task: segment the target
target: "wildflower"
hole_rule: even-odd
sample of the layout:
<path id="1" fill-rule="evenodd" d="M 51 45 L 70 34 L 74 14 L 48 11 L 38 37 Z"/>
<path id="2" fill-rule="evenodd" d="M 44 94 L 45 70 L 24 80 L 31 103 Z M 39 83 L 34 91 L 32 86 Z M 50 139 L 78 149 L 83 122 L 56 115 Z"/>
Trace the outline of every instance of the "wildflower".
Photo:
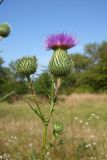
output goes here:
<path id="1" fill-rule="evenodd" d="M 83 121 L 81 120 L 78 122 L 83 123 Z"/>
<path id="2" fill-rule="evenodd" d="M 87 148 L 91 147 L 91 144 L 88 144 L 84 146 Z"/>
<path id="3" fill-rule="evenodd" d="M 47 156 L 50 155 L 49 151 L 48 153 L 47 151 Z"/>
<path id="4" fill-rule="evenodd" d="M 87 119 L 90 121 L 91 119 L 92 118 Z"/>
<path id="5" fill-rule="evenodd" d="M 103 137 L 106 137 L 106 134 L 103 134 Z"/>
<path id="6" fill-rule="evenodd" d="M 96 142 L 93 142 L 93 146 L 96 146 Z"/>
<path id="7" fill-rule="evenodd" d="M 73 119 L 77 120 L 80 118 L 76 117 Z"/>
<path id="8" fill-rule="evenodd" d="M 71 35 L 69 35 L 65 33 L 60 33 L 58 34 L 53 34 L 47 37 L 46 44 L 46 48 L 49 50 L 55 50 L 59 48 L 66 50 L 75 46 L 78 42 L 78 40 Z"/>
<path id="9" fill-rule="evenodd" d="M 17 138 L 15 135 L 14 139 L 16 140 Z"/>
<path id="10" fill-rule="evenodd" d="M 32 148 L 33 144 L 31 143 L 29 143 L 28 146 L 30 148 Z"/>
<path id="11" fill-rule="evenodd" d="M 97 116 L 93 113 L 90 115 L 93 117 Z"/>
<path id="12" fill-rule="evenodd" d="M 97 116 L 96 115 L 96 119 L 99 119 L 101 117 Z"/>
<path id="13" fill-rule="evenodd" d="M 89 137 L 94 138 L 95 138 L 95 135 L 93 134 Z"/>
<path id="14" fill-rule="evenodd" d="M 49 67 L 48 65 L 49 69 L 49 70 L 51 74 L 58 78 L 65 77 L 69 74 L 74 70 L 74 64 L 70 56 L 68 55 L 67 50 L 68 49 L 74 47 L 77 43 L 77 39 L 75 38 L 71 35 L 69 35 L 64 33 L 60 33 L 58 34 L 53 34 L 49 36 L 48 37 L 46 41 L 46 48 L 49 50 L 54 50 L 54 52 L 51 61 L 50 59 Z"/>
<path id="15" fill-rule="evenodd" d="M 88 122 L 86 122 L 85 125 L 88 125 Z"/>

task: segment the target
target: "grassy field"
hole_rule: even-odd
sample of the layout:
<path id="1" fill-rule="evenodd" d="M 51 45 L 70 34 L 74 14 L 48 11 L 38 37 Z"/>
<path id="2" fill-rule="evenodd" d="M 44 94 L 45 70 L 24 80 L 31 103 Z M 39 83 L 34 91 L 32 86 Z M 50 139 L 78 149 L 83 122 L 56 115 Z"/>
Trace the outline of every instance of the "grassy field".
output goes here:
<path id="1" fill-rule="evenodd" d="M 107 95 L 83 94 L 74 94 L 69 96 L 63 96 L 59 97 L 58 103 L 52 119 L 52 123 L 55 121 L 60 120 L 64 125 L 64 129 L 63 134 L 60 138 L 65 140 L 72 139 L 72 141 L 67 141 L 69 142 L 51 149 L 48 153 L 48 160 L 107 160 L 107 101 Z M 37 158 L 41 148 L 42 138 L 42 125 L 40 121 L 34 114 L 28 106 L 24 101 L 18 101 L 10 105 L 6 102 L 0 103 L 0 160 L 33 160 L 33 153 Z M 49 108 L 49 105 L 46 100 L 40 99 L 39 100 L 41 104 L 41 108 L 46 112 Z M 52 140 L 52 127 L 50 124 L 49 128 L 50 132 L 49 131 L 50 143 Z M 57 144 L 58 138 L 53 142 Z"/>

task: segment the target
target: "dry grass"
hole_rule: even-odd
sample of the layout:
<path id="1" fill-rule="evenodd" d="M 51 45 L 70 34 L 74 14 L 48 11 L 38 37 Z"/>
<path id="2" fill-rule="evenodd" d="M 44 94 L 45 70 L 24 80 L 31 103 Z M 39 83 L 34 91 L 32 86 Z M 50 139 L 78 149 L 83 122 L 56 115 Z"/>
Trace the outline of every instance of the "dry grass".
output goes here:
<path id="1" fill-rule="evenodd" d="M 48 156 L 50 160 L 89 160 L 93 159 L 100 160 L 107 160 L 107 142 L 106 138 L 107 134 L 107 94 L 102 95 L 90 94 L 75 94 L 68 96 L 60 96 L 58 103 L 56 107 L 56 115 L 55 112 L 51 122 L 58 120 L 64 123 L 64 130 L 62 138 L 67 139 L 71 139 L 72 137 L 72 142 L 67 143 L 61 146 L 51 149 Z M 30 109 L 25 102 L 19 101 L 14 104 L 2 103 L 0 105 L 0 156 L 5 160 L 7 155 L 7 160 L 32 160 L 32 151 L 38 156 L 42 141 L 42 125 L 40 121 L 34 114 Z M 44 111 L 48 110 L 49 106 L 46 101 L 42 99 L 42 103 L 41 106 Z M 50 134 L 49 132 L 50 141 L 52 141 L 52 130 L 50 124 Z M 54 141 L 57 143 L 59 139 Z"/>

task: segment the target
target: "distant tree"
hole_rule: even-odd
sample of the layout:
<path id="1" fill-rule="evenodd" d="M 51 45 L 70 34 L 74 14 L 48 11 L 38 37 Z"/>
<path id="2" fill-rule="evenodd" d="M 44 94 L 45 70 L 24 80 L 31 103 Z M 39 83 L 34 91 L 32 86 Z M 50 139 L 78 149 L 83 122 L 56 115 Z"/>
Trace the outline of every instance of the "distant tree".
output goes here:
<path id="1" fill-rule="evenodd" d="M 99 48 L 98 53 L 100 58 L 99 63 L 99 70 L 101 71 L 102 75 L 103 73 L 107 75 L 107 42 L 105 41 L 103 42 L 102 42 Z"/>
<path id="2" fill-rule="evenodd" d="M 10 70 L 13 75 L 13 76 L 16 80 L 18 77 L 18 73 L 17 75 L 16 68 L 17 60 L 15 61 L 10 62 L 9 66 Z M 20 79 L 21 79 L 21 78 L 20 77 Z M 23 79 L 23 78 L 22 77 L 22 79 Z"/>
<path id="3" fill-rule="evenodd" d="M 91 58 L 86 56 L 86 55 L 81 54 L 79 53 L 75 53 L 77 54 L 72 54 L 71 57 L 74 63 L 74 65 L 76 72 L 82 72 L 89 68 L 92 62 L 91 63 Z"/>
<path id="4" fill-rule="evenodd" d="M 42 73 L 35 81 L 34 85 L 36 89 L 36 93 L 42 95 L 48 96 L 50 93 L 51 83 L 50 74 L 49 73 L 45 71 L 45 72 Z"/>
<path id="5" fill-rule="evenodd" d="M 4 70 L 3 70 L 2 66 L 4 62 L 2 58 L 0 56 L 0 77 L 5 76 Z"/>
<path id="6" fill-rule="evenodd" d="M 62 85 L 60 89 L 60 93 L 63 94 L 71 94 L 76 86 L 77 85 L 77 81 L 78 73 L 76 75 L 75 70 L 74 72 L 70 74 L 70 75 L 65 78 L 65 81 L 62 82 Z"/>
<path id="7" fill-rule="evenodd" d="M 0 56 L 0 68 L 4 62 L 4 61 Z"/>
<path id="8" fill-rule="evenodd" d="M 99 59 L 98 51 L 99 49 L 99 44 L 95 43 L 90 43 L 86 45 L 85 44 L 84 51 L 86 56 L 90 57 L 94 64 L 98 63 Z"/>
<path id="9" fill-rule="evenodd" d="M 98 44 L 94 43 L 92 45 L 92 43 L 85 46 L 85 54 L 91 58 L 92 60 L 92 66 L 93 66 L 89 71 L 84 73 L 84 76 L 83 76 L 81 81 L 86 84 L 88 84 L 93 87 L 94 90 L 98 92 L 101 91 L 107 91 L 107 42 L 105 41 L 101 42 L 103 43 Z"/>

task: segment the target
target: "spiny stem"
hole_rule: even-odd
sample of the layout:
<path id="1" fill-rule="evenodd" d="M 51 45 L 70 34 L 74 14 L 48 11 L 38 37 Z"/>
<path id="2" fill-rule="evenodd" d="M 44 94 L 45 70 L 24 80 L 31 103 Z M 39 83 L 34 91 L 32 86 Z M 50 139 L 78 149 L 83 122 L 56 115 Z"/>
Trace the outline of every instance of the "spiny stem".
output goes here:
<path id="1" fill-rule="evenodd" d="M 46 152 L 47 154 L 47 133 L 50 120 L 52 113 L 55 105 L 54 94 L 55 96 L 54 88 L 55 90 L 54 86 L 55 82 L 54 84 L 54 78 L 52 75 L 52 82 L 51 95 L 51 108 L 49 113 L 48 118 L 46 123 L 44 123 L 44 127 L 43 138 L 42 151 L 42 160 L 45 160 Z"/>
<path id="2" fill-rule="evenodd" d="M 27 78 L 29 84 L 29 88 L 31 91 L 32 95 L 34 98 L 35 103 L 38 109 L 38 111 L 32 107 L 32 105 L 28 102 L 27 102 L 29 106 L 38 116 L 42 121 L 43 125 L 44 125 L 43 138 L 42 151 L 41 156 L 42 154 L 41 160 L 45 160 L 45 156 L 47 152 L 47 134 L 48 124 L 43 115 L 38 103 L 36 99 L 35 100 L 36 93 L 35 95 L 35 90 L 34 90 L 32 81 L 31 80 L 29 75 Z"/>
<path id="3" fill-rule="evenodd" d="M 29 106 L 32 110 L 33 111 L 35 112 L 40 119 L 44 122 L 45 121 L 44 118 L 39 114 L 41 113 L 37 113 L 39 112 L 34 108 L 32 106 L 28 101 L 26 101 Z"/>
<path id="4" fill-rule="evenodd" d="M 47 151 L 47 134 L 48 128 L 48 124 L 44 124 L 43 138 L 42 152 L 42 160 L 45 160 L 45 158 Z"/>
<path id="5" fill-rule="evenodd" d="M 44 118 L 43 114 L 39 106 L 38 102 L 35 98 L 36 95 L 35 92 L 32 81 L 30 78 L 30 76 L 28 76 L 27 78 L 29 85 L 28 83 L 29 88 L 31 91 L 32 95 L 34 99 L 34 101 L 37 107 L 40 114 L 42 118 L 43 120 Z"/>
<path id="6" fill-rule="evenodd" d="M 57 80 L 56 86 L 55 83 L 53 75 L 52 77 L 52 86 L 51 99 L 51 107 L 48 118 L 48 122 L 49 122 L 52 114 L 54 110 L 55 105 L 57 100 L 58 92 L 58 90 L 61 84 L 61 79 L 60 78 L 58 79 Z"/>
<path id="7" fill-rule="evenodd" d="M 45 119 L 42 113 L 38 103 L 36 99 L 34 99 L 37 107 L 38 109 L 38 111 L 33 108 L 29 102 L 28 104 L 30 107 L 40 118 L 41 119 L 44 126 L 43 135 L 43 142 L 42 147 L 41 160 L 45 160 L 46 155 L 48 147 L 47 149 L 47 136 L 48 128 L 50 121 L 50 119 L 54 110 L 55 105 L 57 100 L 58 93 L 58 89 L 59 89 L 61 83 L 60 79 L 57 79 L 57 81 L 55 85 L 55 80 L 53 76 L 52 77 L 52 81 L 51 96 L 51 106 L 47 120 Z M 30 78 L 31 77 L 27 77 L 27 79 L 29 84 L 29 88 L 31 91 L 34 98 L 35 95 L 35 91 L 33 87 L 33 84 Z"/>
<path id="8" fill-rule="evenodd" d="M 72 142 L 72 139 L 67 139 L 69 140 L 63 140 L 65 141 L 60 140 L 60 142 L 55 145 L 51 144 L 50 148 L 53 147 L 55 148 L 56 147 L 60 145 L 62 145 L 66 143 Z"/>
<path id="9" fill-rule="evenodd" d="M 54 109 L 55 103 L 55 98 L 54 94 L 55 96 L 54 89 L 55 91 L 54 84 L 55 84 L 54 81 L 54 77 L 52 75 L 52 82 L 51 95 L 51 107 L 48 118 L 48 122 L 49 124 L 52 113 Z"/>

